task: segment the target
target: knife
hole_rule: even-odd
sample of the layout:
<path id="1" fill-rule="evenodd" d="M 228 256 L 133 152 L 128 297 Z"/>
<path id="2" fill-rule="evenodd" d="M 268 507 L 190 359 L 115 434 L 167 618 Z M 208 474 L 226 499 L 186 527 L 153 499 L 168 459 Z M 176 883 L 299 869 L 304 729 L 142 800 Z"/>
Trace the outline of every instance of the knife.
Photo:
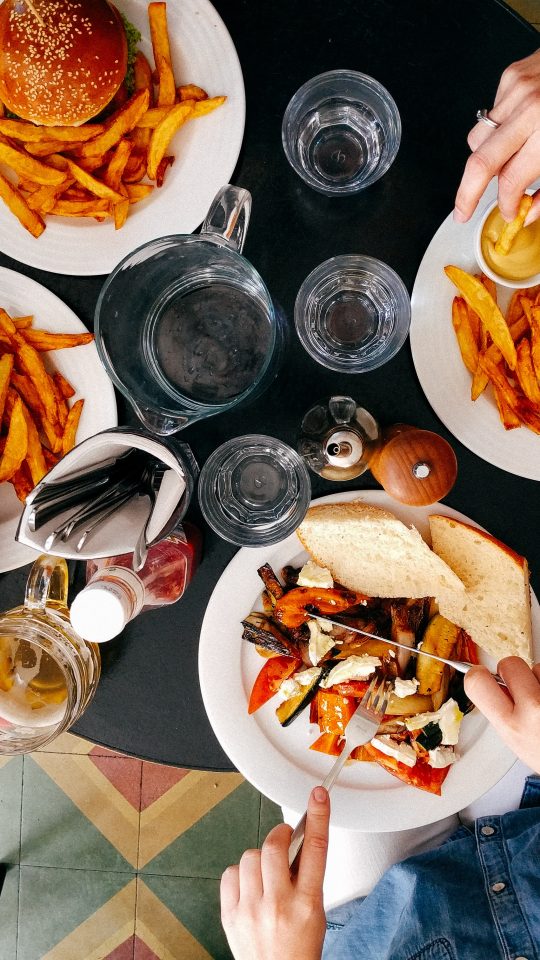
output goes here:
<path id="1" fill-rule="evenodd" d="M 343 628 L 368 638 L 381 641 L 387 644 L 407 651 L 412 655 L 422 655 L 446 664 L 463 674 L 467 674 L 473 665 L 469 663 L 457 660 L 450 660 L 428 652 L 424 651 L 420 648 L 411 647 L 366 631 L 343 622 L 331 619 L 325 614 L 320 617 L 336 626 Z M 507 685 L 501 677 L 496 673 L 492 675 L 498 684 L 507 688 Z"/>

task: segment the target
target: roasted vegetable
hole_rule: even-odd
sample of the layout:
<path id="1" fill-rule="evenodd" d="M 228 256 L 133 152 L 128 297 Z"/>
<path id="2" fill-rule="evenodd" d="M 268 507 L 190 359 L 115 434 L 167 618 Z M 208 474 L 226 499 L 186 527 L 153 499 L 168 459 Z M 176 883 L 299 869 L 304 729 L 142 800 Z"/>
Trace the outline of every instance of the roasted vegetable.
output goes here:
<path id="1" fill-rule="evenodd" d="M 275 608 L 275 619 L 289 628 L 295 628 L 299 626 L 312 616 L 333 616 L 362 601 L 363 596 L 353 591 L 348 590 L 342 587 L 326 588 L 296 587 L 284 594 L 277 602 Z"/>
<path id="2" fill-rule="evenodd" d="M 428 695 L 421 695 L 417 693 L 403 698 L 399 698 L 392 693 L 386 710 L 386 715 L 393 716 L 411 716 L 422 713 L 432 711 L 432 698 Z"/>
<path id="3" fill-rule="evenodd" d="M 272 622 L 266 614 L 255 611 L 242 621 L 243 631 L 242 638 L 247 641 L 278 654 L 298 658 L 299 654 L 298 647 L 287 638 Z"/>
<path id="4" fill-rule="evenodd" d="M 327 670 L 321 668 L 318 674 L 310 685 L 303 686 L 300 693 L 282 702 L 278 707 L 276 711 L 277 718 L 283 727 L 288 726 L 303 710 L 313 699 L 318 690 L 321 679 L 326 674 Z"/>
<path id="5" fill-rule="evenodd" d="M 441 657 L 451 658 L 453 654 L 460 635 L 460 628 L 437 613 L 429 622 L 422 638 L 422 649 Z M 423 657 L 420 652 L 417 658 L 416 677 L 419 681 L 418 694 L 435 694 L 441 687 L 443 676 L 444 664 L 437 661 Z"/>
<path id="6" fill-rule="evenodd" d="M 284 680 L 291 676 L 299 666 L 300 662 L 287 656 L 277 656 L 267 660 L 258 674 L 253 686 L 248 707 L 248 713 L 252 714 L 275 695 Z"/>
<path id="7" fill-rule="evenodd" d="M 266 563 L 259 568 L 257 572 L 264 584 L 267 593 L 273 604 L 283 596 L 284 590 L 270 564 Z"/>
<path id="8" fill-rule="evenodd" d="M 439 724 L 434 722 L 429 722 L 416 737 L 416 742 L 422 746 L 426 751 L 433 750 L 442 743 L 442 733 Z"/>

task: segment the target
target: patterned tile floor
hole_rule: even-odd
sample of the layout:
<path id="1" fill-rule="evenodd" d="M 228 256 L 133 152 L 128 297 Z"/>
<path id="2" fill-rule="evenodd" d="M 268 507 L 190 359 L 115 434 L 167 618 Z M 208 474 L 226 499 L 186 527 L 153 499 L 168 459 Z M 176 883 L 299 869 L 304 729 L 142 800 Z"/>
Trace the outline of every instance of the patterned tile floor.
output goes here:
<path id="1" fill-rule="evenodd" d="M 231 960 L 219 919 L 219 877 L 226 866 L 239 858 L 246 846 L 255 846 L 279 818 L 279 810 L 238 775 L 191 771 L 157 765 L 113 753 L 66 733 L 47 749 L 22 758 L 0 758 L 0 862 L 9 865 L 0 899 L 0 960 Z"/>

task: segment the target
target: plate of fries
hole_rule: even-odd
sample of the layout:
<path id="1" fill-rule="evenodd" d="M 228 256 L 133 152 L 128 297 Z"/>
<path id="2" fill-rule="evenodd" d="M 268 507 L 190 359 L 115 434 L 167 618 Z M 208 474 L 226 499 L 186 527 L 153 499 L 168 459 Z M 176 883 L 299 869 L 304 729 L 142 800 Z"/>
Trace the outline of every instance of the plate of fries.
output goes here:
<path id="1" fill-rule="evenodd" d="M 533 287 L 514 290 L 495 283 L 482 274 L 474 256 L 474 235 L 487 203 L 496 200 L 497 185 L 494 179 L 488 187 L 477 212 L 467 224 L 454 223 L 451 214 L 443 223 L 433 238 L 420 265 L 413 289 L 410 337 L 413 360 L 420 383 L 433 409 L 452 434 L 470 450 L 491 464 L 516 475 L 540 481 L 540 288 Z"/>
<path id="2" fill-rule="evenodd" d="M 16 568 L 35 560 L 36 552 L 14 540 L 25 497 L 46 472 L 76 443 L 101 431 L 117 425 L 117 410 L 113 387 L 99 360 L 93 337 L 72 311 L 57 297 L 38 283 L 14 271 L 0 268 L 0 536 L 2 547 L 0 554 L 0 573 Z"/>
<path id="3" fill-rule="evenodd" d="M 149 4 L 146 0 L 119 0 L 117 7 L 141 34 L 134 71 L 134 90 L 130 97 L 101 122 L 92 121 L 79 127 L 58 127 L 49 129 L 0 115 L 0 235 L 11 258 L 40 269 L 57 272 L 59 262 L 65 275 L 106 275 L 131 251 L 147 241 L 170 234 L 191 233 L 201 224 L 215 194 L 231 177 L 240 151 L 245 123 L 245 96 L 241 68 L 229 33 L 209 0 L 188 0 Z"/>

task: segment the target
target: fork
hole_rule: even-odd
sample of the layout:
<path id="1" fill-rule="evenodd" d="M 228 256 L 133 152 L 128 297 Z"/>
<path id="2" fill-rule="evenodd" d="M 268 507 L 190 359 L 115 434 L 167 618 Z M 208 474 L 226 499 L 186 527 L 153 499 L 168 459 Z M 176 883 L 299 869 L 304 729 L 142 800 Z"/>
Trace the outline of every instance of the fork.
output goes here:
<path id="1" fill-rule="evenodd" d="M 381 680 L 375 675 L 344 731 L 344 743 L 342 751 L 328 773 L 322 784 L 326 790 L 330 791 L 350 754 L 357 747 L 363 745 L 372 739 L 379 727 L 387 707 L 391 689 L 391 685 L 386 679 Z M 303 844 L 307 812 L 304 814 L 292 832 L 289 849 L 289 866 L 291 869 L 300 852 Z"/>

